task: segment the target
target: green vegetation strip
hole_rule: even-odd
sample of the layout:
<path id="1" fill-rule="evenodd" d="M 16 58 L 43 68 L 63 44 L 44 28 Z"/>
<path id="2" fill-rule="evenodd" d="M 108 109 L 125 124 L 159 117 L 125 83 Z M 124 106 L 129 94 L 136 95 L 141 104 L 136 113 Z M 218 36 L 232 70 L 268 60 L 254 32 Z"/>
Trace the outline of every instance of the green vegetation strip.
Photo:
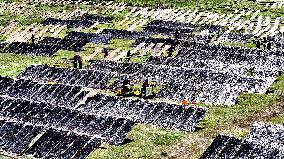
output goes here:
<path id="1" fill-rule="evenodd" d="M 168 130 L 164 130 L 156 128 L 154 126 L 138 124 L 128 135 L 129 138 L 134 141 L 128 143 L 121 146 L 117 146 L 105 145 L 105 149 L 99 149 L 95 151 L 91 154 L 89 158 L 95 159 L 98 158 L 106 158 L 104 159 L 113 158 L 121 159 L 124 158 L 153 158 L 153 156 L 158 155 L 165 149 L 169 146 L 175 144 L 177 141 L 186 136 L 186 132 L 177 132 Z"/>
<path id="2" fill-rule="evenodd" d="M 276 116 L 271 118 L 269 121 L 270 122 L 274 124 L 279 124 L 283 125 L 284 121 L 284 114 L 282 115 Z"/>

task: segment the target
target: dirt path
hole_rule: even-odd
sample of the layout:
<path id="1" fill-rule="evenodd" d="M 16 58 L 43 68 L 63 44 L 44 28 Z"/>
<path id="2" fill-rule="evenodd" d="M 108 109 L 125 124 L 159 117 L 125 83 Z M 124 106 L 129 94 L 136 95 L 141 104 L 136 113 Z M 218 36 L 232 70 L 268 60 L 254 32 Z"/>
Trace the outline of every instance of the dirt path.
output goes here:
<path id="1" fill-rule="evenodd" d="M 248 116 L 242 120 L 240 121 L 232 121 L 237 124 L 235 124 L 235 125 L 241 128 L 250 128 L 250 124 L 251 125 L 256 121 L 262 121 L 266 122 L 267 121 L 271 118 L 279 115 L 284 114 L 284 97 L 282 97 L 280 101 L 270 106 L 263 110 L 252 115 Z"/>

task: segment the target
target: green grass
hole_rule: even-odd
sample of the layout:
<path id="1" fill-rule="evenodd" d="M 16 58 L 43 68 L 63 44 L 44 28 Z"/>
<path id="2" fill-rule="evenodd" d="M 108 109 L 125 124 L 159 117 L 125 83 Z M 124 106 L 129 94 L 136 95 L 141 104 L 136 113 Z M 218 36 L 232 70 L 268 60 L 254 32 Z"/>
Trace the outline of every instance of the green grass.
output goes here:
<path id="1" fill-rule="evenodd" d="M 284 114 L 282 115 L 281 115 L 274 117 L 270 119 L 269 118 L 269 122 L 273 123 L 274 124 L 281 124 L 281 126 L 284 122 Z"/>
<path id="2" fill-rule="evenodd" d="M 73 10 L 76 6 L 71 5 L 73 4 L 63 4 L 65 5 L 59 4 L 51 4 L 51 5 L 40 3 L 36 3 L 36 5 L 32 8 L 30 9 L 34 9 L 35 14 L 36 13 L 49 12 L 49 11 L 51 12 L 55 12 L 55 13 L 60 12 L 64 11 L 62 10 L 69 11 Z"/>
<path id="3" fill-rule="evenodd" d="M 45 18 L 39 15 L 34 15 L 36 16 L 17 16 L 17 19 L 19 23 L 18 22 L 18 26 L 25 26 L 30 25 L 34 23 L 39 24 L 43 21 L 44 21 Z"/>
<path id="4" fill-rule="evenodd" d="M 205 118 L 200 125 L 203 129 L 196 132 L 189 133 L 170 130 L 157 129 L 152 126 L 146 125 L 141 124 L 137 126 L 128 134 L 128 138 L 134 141 L 121 146 L 113 146 L 107 145 L 106 148 L 108 149 L 100 149 L 94 152 L 89 158 L 158 158 L 162 157 L 161 153 L 166 152 L 177 144 L 181 142 L 195 140 L 196 136 L 201 137 L 213 137 L 220 133 L 229 131 L 233 131 L 238 138 L 244 138 L 249 131 L 248 127 L 242 129 L 237 131 L 233 129 L 238 126 L 235 124 L 245 124 L 250 125 L 255 121 L 247 121 L 246 119 L 247 117 L 257 113 L 279 101 L 279 96 L 276 94 L 259 94 L 243 93 L 238 98 L 238 103 L 233 106 L 217 106 L 219 105 L 211 106 L 207 106 L 209 110 Z M 193 144 L 188 150 L 190 151 L 194 150 L 193 157 L 191 158 L 198 158 L 203 151 L 204 150 L 194 148 L 196 145 Z M 283 120 L 283 116 L 279 116 L 281 117 L 276 117 L 270 120 L 274 123 L 281 123 Z M 284 80 L 282 75 L 277 82 L 272 85 L 272 87 L 276 87 L 280 85 Z"/>
<path id="5" fill-rule="evenodd" d="M 72 31 L 73 30 L 69 28 L 65 28 L 56 36 L 59 38 L 64 38 L 66 35 Z"/>
<path id="6" fill-rule="evenodd" d="M 4 10 L 3 13 L 3 15 L 1 15 L 0 20 L 0 24 L 1 26 L 5 26 L 9 24 L 8 23 L 12 20 L 16 19 L 17 15 L 13 14 L 12 14 L 10 10 Z"/>
<path id="7" fill-rule="evenodd" d="M 281 94 L 282 95 L 284 91 L 284 75 L 283 73 L 279 76 L 278 76 L 275 82 L 269 89 L 269 91 L 274 92 L 278 94 Z"/>
<path id="8" fill-rule="evenodd" d="M 7 37 L 4 35 L 0 35 L 0 42 L 1 42 L 5 41 Z"/>
<path id="9" fill-rule="evenodd" d="M 95 58 L 92 59 L 98 61 L 105 59 L 104 58 L 104 54 L 103 53 L 99 53 Z"/>
<path id="10" fill-rule="evenodd" d="M 120 146 L 116 146 L 108 145 L 104 146 L 108 149 L 100 149 L 92 153 L 89 158 L 96 159 L 103 158 L 101 159 L 110 158 L 122 159 L 125 158 L 152 158 L 158 155 L 168 146 L 175 144 L 177 141 L 186 136 L 187 133 L 183 132 L 174 131 L 166 130 L 159 129 L 153 126 L 148 125 L 144 125 L 138 124 L 138 125 L 134 127 L 132 131 L 128 134 L 128 138 L 133 141 L 126 144 Z"/>
<path id="11" fill-rule="evenodd" d="M 136 0 L 114 0 L 114 2 L 126 2 L 132 5 L 138 6 L 142 6 L 144 7 L 148 6 L 153 7 L 165 6 L 170 7 L 181 7 L 190 8 L 198 6 L 205 8 L 211 8 L 227 2 L 230 0 L 212 0 L 208 1 L 204 0 L 193 1 L 189 0 L 180 0 L 182 1 L 174 0 Z"/>
<path id="12" fill-rule="evenodd" d="M 279 100 L 279 96 L 275 94 L 255 94 L 247 93 L 245 94 L 241 94 L 238 98 L 238 104 L 231 106 L 207 106 L 209 110 L 205 118 L 200 125 L 203 129 L 196 132 L 189 133 L 170 130 L 157 129 L 152 126 L 146 125 L 138 125 L 129 133 L 128 137 L 133 141 L 119 147 L 107 145 L 106 148 L 108 149 L 102 149 L 93 152 L 93 154 L 88 158 L 161 158 L 161 152 L 166 152 L 175 145 L 180 142 L 195 140 L 195 136 L 202 137 L 213 137 L 219 133 L 226 132 L 238 124 L 242 124 L 243 122 L 252 122 L 250 123 L 244 123 L 250 125 L 255 121 L 247 121 L 245 120 L 247 117 L 257 113 L 271 106 Z M 243 138 L 247 135 L 249 128 L 239 130 L 234 134 L 239 138 Z M 204 151 L 200 149 L 197 149 L 193 151 L 193 158 L 197 158 Z M 283 120 L 283 116 L 271 120 L 275 121 L 276 119 L 280 124 Z M 274 83 L 272 87 L 276 86 L 283 82 L 282 77 L 278 82 Z M 191 151 L 196 145 L 193 144 L 188 150 Z M 204 144 L 203 142 L 198 144 Z"/>
<path id="13" fill-rule="evenodd" d="M 231 123 L 232 125 L 234 121 L 237 120 L 241 119 L 247 116 L 255 113 L 265 108 L 278 100 L 278 96 L 274 95 L 258 94 L 241 94 L 238 98 L 238 104 L 233 106 L 208 106 L 209 110 L 205 118 L 201 123 L 202 126 L 211 129 L 219 125 L 225 125 Z"/>
<path id="14" fill-rule="evenodd" d="M 14 159 L 12 157 L 1 155 L 0 158 L 3 159 Z"/>
<path id="15" fill-rule="evenodd" d="M 239 130 L 241 131 L 237 132 L 236 137 L 239 138 L 246 138 L 249 132 L 249 130 L 247 129 L 242 129 L 244 130 Z"/>
<path id="16" fill-rule="evenodd" d="M 53 57 L 43 57 L 35 56 L 21 55 L 9 54 L 5 53 L 1 53 L 0 60 L 0 64 L 1 68 L 0 71 L 0 75 L 15 77 L 16 76 L 28 66 L 32 64 L 47 64 L 52 65 L 57 63 L 61 63 L 63 62 L 62 58 L 66 57 L 70 58 L 74 56 L 74 53 L 72 53 L 69 51 L 61 50 L 56 53 L 57 56 Z"/>
<path id="17" fill-rule="evenodd" d="M 109 28 L 114 24 L 99 24 L 95 27 L 98 28 Z"/>
<path id="18" fill-rule="evenodd" d="M 195 135 L 206 137 L 223 132 L 230 128 L 236 121 L 240 121 L 248 116 L 253 114 L 269 106 L 277 101 L 277 96 L 268 95 L 243 94 L 239 97 L 240 103 L 235 106 L 230 107 L 224 106 L 209 106 L 209 111 L 205 118 L 205 120 L 201 122 L 201 126 L 205 129 L 200 130 L 196 132 L 189 133 L 170 130 L 158 129 L 153 126 L 140 124 L 134 127 L 134 129 L 128 134 L 128 138 L 133 141 L 121 146 L 116 146 L 106 145 L 105 148 L 107 149 L 100 149 L 93 152 L 89 158 L 95 159 L 104 158 L 157 158 L 162 157 L 162 152 L 166 152 L 172 147 L 183 140 L 194 140 Z M 240 131 L 236 132 L 236 137 L 242 138 L 246 136 L 248 132 L 247 128 Z M 199 152 L 195 152 L 194 156 L 198 157 Z"/>
<path id="19" fill-rule="evenodd" d="M 101 49 L 103 46 L 96 44 L 89 43 L 83 47 L 84 51 L 83 50 L 84 55 L 82 56 L 87 56 L 97 51 L 97 49 Z M 97 61 L 105 59 L 104 58 L 104 54 L 101 52 L 99 52 L 96 56 L 91 59 L 93 60 L 97 60 Z"/>
<path id="20" fill-rule="evenodd" d="M 158 93 L 162 88 L 162 84 L 161 83 L 157 83 L 157 85 L 153 88 L 153 92 L 156 93 Z"/>
<path id="21" fill-rule="evenodd" d="M 47 62 L 51 62 L 49 58 L 42 57 L 38 58 L 40 57 L 22 56 L 21 56 L 9 54 L 1 54 L 0 59 L 1 59 L 0 62 L 1 67 L 0 72 L 1 75 L 10 76 L 14 77 L 18 74 L 23 70 L 25 69 L 25 67 L 31 64 L 39 64 Z"/>
<path id="22" fill-rule="evenodd" d="M 180 1 L 176 0 L 152 0 L 148 1 L 142 0 L 143 1 L 137 0 L 115 0 L 115 2 L 125 2 L 130 4 L 131 5 L 140 6 L 147 7 L 145 6 L 151 7 L 155 7 L 164 6 L 172 8 L 176 8 L 193 9 L 198 8 L 198 10 L 203 11 L 211 11 L 221 13 L 233 13 L 235 9 L 242 10 L 245 8 L 250 8 L 254 10 L 258 10 L 262 11 L 258 14 L 264 16 L 269 16 L 272 18 L 278 17 L 276 16 L 284 17 L 283 11 L 284 12 L 283 6 L 281 9 L 265 8 L 258 3 L 253 2 L 248 0 L 241 0 L 236 3 L 235 4 L 233 0 L 198 0 L 199 1 L 184 0 Z M 244 16 L 240 18 L 248 19 L 248 17 Z M 225 5 L 232 5 L 230 6 L 223 6 Z"/>
<path id="23" fill-rule="evenodd" d="M 49 11 L 54 12 L 58 12 L 64 10 L 70 11 L 72 8 L 72 6 L 70 5 L 50 5 L 37 3 L 34 7 L 32 7 L 28 6 L 27 10 L 31 13 L 23 14 L 16 13 L 18 14 L 12 13 L 11 14 L 11 10 L 7 9 L 8 10 L 4 10 L 3 14 L 0 19 L 0 25 L 4 26 L 8 24 L 10 21 L 15 20 L 19 22 L 18 25 L 19 26 L 26 26 L 36 22 L 37 24 L 41 23 L 45 18 L 41 15 L 45 12 Z M 20 2 L 16 3 L 19 4 L 19 3 Z"/>
<path id="24" fill-rule="evenodd" d="M 108 46 L 110 49 L 114 49 L 119 48 L 125 51 L 127 51 L 131 49 L 131 45 L 133 44 L 134 40 L 118 39 L 112 39 L 109 44 Z"/>
<path id="25" fill-rule="evenodd" d="M 119 30 L 127 30 L 128 28 L 128 26 L 121 24 L 123 25 L 112 25 L 112 27 L 111 28 Z M 127 22 L 128 21 L 124 22 L 127 23 Z"/>
<path id="26" fill-rule="evenodd" d="M 0 2 L 10 3 L 17 2 L 21 2 L 23 0 L 0 0 Z"/>
<path id="27" fill-rule="evenodd" d="M 148 52 L 148 55 L 140 56 L 136 56 L 131 58 L 130 61 L 130 62 L 139 63 L 143 63 L 147 60 L 145 59 L 148 59 L 150 55 Z"/>
<path id="28" fill-rule="evenodd" d="M 82 57 L 84 58 L 84 57 L 88 56 L 96 51 L 96 50 L 101 48 L 101 46 L 97 44 L 89 43 L 88 43 L 81 49 L 83 50 L 75 53 L 78 54 Z M 93 60 L 102 60 L 104 58 L 104 54 L 103 53 L 99 53 L 98 55 L 93 58 Z M 88 64 L 89 65 L 88 61 L 83 61 L 83 65 L 85 68 Z"/>
<path id="29" fill-rule="evenodd" d="M 255 48 L 255 44 L 251 41 L 250 41 L 247 43 L 233 42 L 224 42 L 223 45 L 235 46 L 239 46 L 247 48 Z"/>
<path id="30" fill-rule="evenodd" d="M 123 9 L 123 10 L 115 14 L 114 16 L 117 21 L 120 21 L 124 19 L 124 17 L 131 11 L 128 9 Z"/>

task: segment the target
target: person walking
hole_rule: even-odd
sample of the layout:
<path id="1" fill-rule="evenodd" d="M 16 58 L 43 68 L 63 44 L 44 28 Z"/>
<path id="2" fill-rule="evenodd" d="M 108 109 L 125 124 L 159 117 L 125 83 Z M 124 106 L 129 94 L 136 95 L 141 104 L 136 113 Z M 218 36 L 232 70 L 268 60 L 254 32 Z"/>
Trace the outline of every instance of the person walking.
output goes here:
<path id="1" fill-rule="evenodd" d="M 35 46 L 35 37 L 33 33 L 31 37 L 32 46 Z"/>
<path id="2" fill-rule="evenodd" d="M 105 58 L 109 55 L 108 50 L 107 48 L 103 48 L 104 58 Z"/>
<path id="3" fill-rule="evenodd" d="M 82 69 L 82 65 L 83 65 L 81 56 L 79 55 L 77 59 L 79 65 L 79 69 Z"/>
<path id="4" fill-rule="evenodd" d="M 76 54 L 73 59 L 73 67 L 76 68 L 78 67 L 78 63 L 79 64 L 79 68 L 82 69 L 82 60 L 80 55 L 78 54 Z"/>

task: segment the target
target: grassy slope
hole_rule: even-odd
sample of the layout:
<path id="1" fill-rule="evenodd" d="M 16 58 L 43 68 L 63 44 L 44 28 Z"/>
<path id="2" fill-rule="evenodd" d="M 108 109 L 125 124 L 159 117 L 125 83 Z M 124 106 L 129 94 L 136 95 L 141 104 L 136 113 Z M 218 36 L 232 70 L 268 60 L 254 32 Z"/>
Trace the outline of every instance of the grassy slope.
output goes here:
<path id="1" fill-rule="evenodd" d="M 96 151 L 94 151 L 94 153 L 90 155 L 90 158 L 146 158 L 151 158 L 156 155 L 158 155 L 168 146 L 173 144 L 181 138 L 186 136 L 186 132 L 178 132 L 167 130 L 157 129 L 156 127 L 148 125 L 144 125 L 138 124 L 140 125 L 135 126 L 133 130 L 128 134 L 128 136 L 132 141 L 129 143 L 125 144 L 121 146 L 117 146 L 105 145 L 105 149 L 100 149 Z"/>
<path id="2" fill-rule="evenodd" d="M 284 114 L 280 115 L 279 115 L 271 118 L 269 121 L 270 122 L 274 124 L 283 124 L 284 120 Z"/>
<path id="3" fill-rule="evenodd" d="M 72 58 L 75 54 L 79 54 L 83 57 L 87 56 L 93 52 L 98 47 L 96 46 L 91 44 L 87 44 L 87 45 L 83 47 L 82 51 L 76 52 L 76 53 L 65 50 L 60 50 L 54 55 L 56 56 L 48 57 L 33 56 L 23 55 L 19 55 L 4 53 L 0 53 L 0 75 L 15 77 L 16 76 L 28 66 L 32 64 L 46 64 L 50 65 L 59 64 L 63 65 L 64 60 L 61 58 L 68 58 L 68 59 Z M 89 63 L 85 62 L 83 64 L 84 66 L 89 65 L 87 64 Z M 70 61 L 68 66 L 72 66 L 72 63 L 71 65 Z"/>
<path id="4" fill-rule="evenodd" d="M 276 103 L 281 99 L 278 93 L 276 94 L 267 94 L 263 95 L 257 94 L 241 94 L 238 99 L 238 104 L 232 107 L 220 106 L 209 106 L 209 111 L 201 125 L 204 129 L 200 130 L 196 132 L 190 133 L 157 129 L 155 127 L 139 125 L 134 128 L 128 136 L 133 141 L 122 146 L 114 146 L 106 145 L 107 149 L 101 149 L 93 153 L 90 158 L 129 158 L 127 157 L 136 158 L 158 158 L 168 156 L 166 157 L 197 158 L 203 152 L 206 147 L 201 145 L 209 145 L 213 137 L 220 133 L 229 133 L 241 137 L 245 137 L 249 130 L 249 127 L 255 120 L 247 120 L 248 116 L 253 116 L 259 113 L 263 110 L 273 106 Z M 165 1 L 143 1 L 127 0 L 126 2 L 130 2 L 132 4 L 142 6 L 156 6 L 161 2 L 165 2 Z M 196 5 L 197 1 L 192 1 L 185 3 L 185 1 L 174 1 L 166 1 L 169 6 L 189 7 L 184 5 Z M 172 140 L 172 143 L 164 145 L 165 144 L 156 144 L 151 139 L 155 138 L 155 133 L 163 133 L 165 135 L 157 141 L 162 142 Z M 280 123 L 284 121 L 284 115 L 280 115 L 272 118 L 268 117 L 268 120 L 263 118 L 263 121 L 270 121 L 274 123 Z M 283 76 L 281 76 L 278 82 L 274 83 L 271 88 L 282 91 L 283 89 L 282 83 L 284 82 Z M 210 140 L 200 145 L 190 142 L 196 140 L 196 137 L 203 138 L 208 138 Z M 208 1 L 213 3 L 206 7 L 210 7 L 219 12 L 225 12 L 215 7 L 220 3 L 215 3 L 212 1 Z M 261 15 L 279 16 L 279 14 L 275 13 L 273 9 L 267 9 L 273 13 L 262 12 Z M 263 10 L 262 6 L 256 5 L 252 5 L 252 2 L 245 1 L 247 2 L 245 4 L 256 9 Z M 186 150 L 185 152 L 179 150 L 176 145 L 181 145 L 185 146 Z M 232 8 L 240 8 L 245 7 L 240 4 Z M 183 155 L 175 155 L 177 150 Z M 208 2 L 198 0 L 199 4 Z M 116 0 L 120 2 L 125 2 L 124 0 Z M 152 128 L 150 134 L 148 127 Z M 172 134 L 178 135 L 173 138 Z M 223 3 L 228 1 L 218 1 Z M 258 120 L 262 120 L 261 116 Z M 191 144 L 184 144 L 189 143 Z"/>
<path id="5" fill-rule="evenodd" d="M 168 130 L 164 130 L 153 127 L 154 126 L 140 125 L 136 126 L 128 135 L 129 139 L 134 141 L 121 146 L 114 146 L 106 145 L 106 149 L 101 149 L 93 153 L 90 158 L 125 158 L 129 157 L 134 158 L 156 158 L 163 157 L 165 151 L 172 158 L 177 150 L 176 145 L 187 143 L 191 144 L 184 144 L 187 151 L 181 157 L 187 156 L 191 158 L 198 158 L 200 154 L 204 151 L 204 146 L 200 146 L 203 148 L 195 149 L 199 146 L 205 144 L 209 144 L 210 140 L 203 143 L 196 143 L 195 141 L 198 136 L 199 139 L 206 138 L 211 139 L 219 133 L 230 133 L 242 137 L 247 133 L 248 127 L 246 126 L 245 129 L 241 129 L 240 126 L 234 126 L 234 124 L 239 123 L 247 117 L 247 116 L 252 115 L 270 106 L 278 100 L 276 95 L 265 95 L 247 94 L 243 94 L 239 97 L 240 103 L 233 107 L 219 106 L 210 106 L 209 111 L 201 125 L 202 129 L 191 133 Z M 245 124 L 249 125 L 254 121 L 249 121 Z"/>
<path id="6" fill-rule="evenodd" d="M 234 134 L 242 138 L 247 133 L 248 127 L 254 120 L 247 120 L 247 116 L 253 116 L 258 113 L 267 108 L 270 107 L 279 100 L 279 92 L 282 93 L 284 89 L 283 85 L 284 81 L 284 77 L 283 75 L 279 77 L 279 81 L 273 84 L 271 88 L 273 90 L 279 90 L 274 94 L 263 95 L 253 94 L 242 94 L 239 98 L 239 103 L 235 106 L 231 107 L 221 106 L 209 106 L 209 111 L 201 125 L 202 129 L 191 133 L 159 129 L 153 126 L 139 124 L 128 134 L 128 138 L 132 140 L 132 141 L 121 146 L 104 145 L 105 149 L 99 149 L 91 154 L 89 158 L 150 158 L 171 157 L 186 158 L 187 156 L 191 158 L 197 158 L 211 141 L 214 136 L 221 132 Z M 0 56 L 0 75 L 15 76 L 28 65 L 45 63 L 49 64 L 60 63 L 62 62 L 61 57 L 72 57 L 73 53 L 62 51 L 55 57 L 34 57 L 22 55 L 2 54 Z M 171 1 L 158 1 L 163 3 L 165 2 L 171 6 L 191 6 L 199 4 L 205 4 L 207 1 L 178 1 L 175 0 Z M 279 115 L 265 120 L 275 123 L 282 123 L 284 120 L 284 115 Z M 147 4 L 150 5 L 157 4 L 157 1 L 148 1 L 144 3 L 137 1 L 130 1 L 134 4 L 143 5 Z M 94 48 L 86 48 L 86 50 L 81 52 L 82 55 L 88 55 Z M 119 46 L 123 47 L 123 44 L 119 45 L 118 43 L 124 43 L 119 40 L 114 40 L 112 46 Z M 208 1 L 213 2 L 208 7 L 215 7 L 219 4 L 214 1 Z M 46 11 L 53 9 L 45 6 L 42 9 Z M 196 143 L 199 141 L 204 141 L 201 139 L 210 139 L 200 143 Z M 217 2 L 225 2 L 227 1 L 220 0 Z M 127 40 L 124 44 L 129 45 Z"/>
<path id="7" fill-rule="evenodd" d="M 157 7 L 161 6 L 174 7 L 183 7 L 190 8 L 194 6 L 205 6 L 210 8 L 211 7 L 218 6 L 218 4 L 225 3 L 229 1 L 230 0 L 209 0 L 211 1 L 205 0 L 168 0 L 146 0 L 148 1 L 142 0 L 113 0 L 116 2 L 126 2 L 132 5 L 139 6 L 152 6 Z"/>

